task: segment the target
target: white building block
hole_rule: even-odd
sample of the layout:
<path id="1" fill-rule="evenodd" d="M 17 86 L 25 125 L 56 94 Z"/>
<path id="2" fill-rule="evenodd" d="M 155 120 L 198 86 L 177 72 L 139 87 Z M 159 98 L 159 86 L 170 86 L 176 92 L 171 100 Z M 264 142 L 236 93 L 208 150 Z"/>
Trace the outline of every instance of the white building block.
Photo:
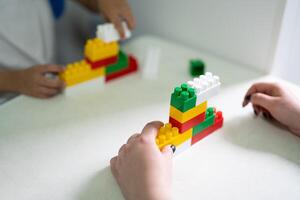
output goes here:
<path id="1" fill-rule="evenodd" d="M 96 32 L 97 37 L 101 39 L 105 42 L 107 43 L 117 41 L 119 41 L 121 37 L 120 36 L 118 32 L 115 28 L 113 24 L 111 23 L 104 23 L 106 24 L 98 25 L 97 28 L 97 34 Z M 125 34 L 125 39 L 127 39 L 131 37 L 131 33 L 129 29 L 128 28 L 127 24 L 124 22 L 122 22 L 123 29 Z"/>
<path id="2" fill-rule="evenodd" d="M 191 138 L 188 140 L 176 147 L 176 152 L 175 150 L 174 156 L 176 156 L 180 154 L 186 150 L 187 149 L 191 147 Z"/>
<path id="3" fill-rule="evenodd" d="M 153 79 L 157 78 L 157 75 L 160 62 L 161 52 L 161 48 L 152 46 L 147 48 L 144 59 L 143 58 L 142 70 L 142 74 L 143 78 L 148 79 Z"/>
<path id="4" fill-rule="evenodd" d="M 214 76 L 211 72 L 206 72 L 205 75 L 201 75 L 197 78 L 194 78 L 193 81 L 187 81 L 188 85 L 196 90 L 197 100 L 196 106 L 203 102 L 207 100 L 211 97 L 215 95 L 219 92 L 220 86 L 221 86 L 220 79 L 218 76 Z"/>

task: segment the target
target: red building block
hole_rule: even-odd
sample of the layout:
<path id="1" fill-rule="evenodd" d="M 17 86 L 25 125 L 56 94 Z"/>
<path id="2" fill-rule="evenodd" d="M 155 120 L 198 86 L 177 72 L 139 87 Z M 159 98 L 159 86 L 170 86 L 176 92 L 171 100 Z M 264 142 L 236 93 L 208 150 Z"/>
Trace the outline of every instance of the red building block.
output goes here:
<path id="1" fill-rule="evenodd" d="M 136 58 L 131 55 L 129 57 L 129 66 L 126 68 L 122 70 L 115 73 L 110 74 L 105 77 L 105 82 L 109 82 L 122 76 L 129 74 L 138 70 L 138 63 Z"/>
<path id="2" fill-rule="evenodd" d="M 216 114 L 216 116 L 215 121 L 213 125 L 207 128 L 201 132 L 196 135 L 192 137 L 192 141 L 191 143 L 192 145 L 196 143 L 207 136 L 210 135 L 210 134 L 223 126 L 223 118 L 221 110 L 220 112 L 219 110 Z"/>
<path id="3" fill-rule="evenodd" d="M 205 116 L 206 114 L 204 111 L 203 113 L 184 123 L 183 124 L 179 122 L 171 117 L 169 117 L 169 123 L 171 123 L 173 127 L 177 127 L 179 129 L 179 133 L 182 133 L 190 129 L 199 124 L 205 120 Z"/>
<path id="4" fill-rule="evenodd" d="M 109 65 L 116 63 L 118 60 L 118 56 L 115 56 L 111 57 L 101 60 L 93 62 L 91 61 L 87 58 L 85 58 L 86 62 L 90 64 L 92 69 L 95 69 L 108 66 Z"/>

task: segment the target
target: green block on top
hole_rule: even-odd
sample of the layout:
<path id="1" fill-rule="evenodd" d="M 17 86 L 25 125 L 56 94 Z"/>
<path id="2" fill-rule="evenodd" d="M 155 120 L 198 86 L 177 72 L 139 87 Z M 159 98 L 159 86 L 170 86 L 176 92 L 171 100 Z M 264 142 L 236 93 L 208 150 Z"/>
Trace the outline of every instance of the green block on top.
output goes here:
<path id="1" fill-rule="evenodd" d="M 193 128 L 193 136 L 194 136 L 200 133 L 205 129 L 208 128 L 208 127 L 213 125 L 215 120 L 215 113 L 214 108 L 210 107 L 211 108 L 208 108 L 206 112 L 206 116 L 204 121 L 197 125 Z"/>
<path id="2" fill-rule="evenodd" d="M 123 69 L 127 68 L 129 64 L 129 60 L 127 55 L 122 51 L 120 49 L 118 57 L 118 61 L 114 64 L 110 65 L 106 68 L 106 74 L 111 74 L 122 70 Z"/>
<path id="3" fill-rule="evenodd" d="M 196 98 L 195 90 L 189 86 L 187 86 L 189 85 L 185 83 L 180 86 L 182 87 L 176 87 L 174 90 L 174 91 L 171 96 L 171 105 L 176 108 L 182 112 L 185 112 L 195 107 L 196 103 Z"/>
<path id="4" fill-rule="evenodd" d="M 205 71 L 205 64 L 202 60 L 198 59 L 193 59 L 191 60 L 190 61 L 190 72 L 191 76 L 195 77 L 197 76 L 204 75 Z"/>

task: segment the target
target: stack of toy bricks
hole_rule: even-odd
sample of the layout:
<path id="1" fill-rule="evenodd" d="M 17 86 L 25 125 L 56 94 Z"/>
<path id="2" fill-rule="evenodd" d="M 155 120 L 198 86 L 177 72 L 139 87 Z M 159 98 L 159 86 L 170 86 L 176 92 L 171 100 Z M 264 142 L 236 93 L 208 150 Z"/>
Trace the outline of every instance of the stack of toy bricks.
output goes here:
<path id="1" fill-rule="evenodd" d="M 160 129 L 156 139 L 156 142 L 160 149 L 167 145 L 172 145 L 176 147 L 175 153 L 177 154 L 183 151 L 203 138 L 207 136 L 219 128 L 221 128 L 223 124 L 223 117 L 221 111 L 216 111 L 216 109 L 212 107 L 207 107 L 207 99 L 218 92 L 221 84 L 218 76 L 214 76 L 209 72 L 193 80 L 183 84 L 179 87 L 175 88 L 171 96 L 169 123 L 166 124 Z"/>
<path id="2" fill-rule="evenodd" d="M 119 36 L 114 28 L 112 24 L 107 24 L 98 26 L 97 37 L 93 39 L 89 39 L 86 44 L 84 50 L 84 60 L 67 65 L 63 73 L 59 75 L 62 80 L 64 80 L 67 86 L 71 86 L 94 79 L 98 78 L 100 80 L 99 83 L 103 83 L 108 82 L 115 79 L 133 72 L 137 71 L 138 67 L 137 60 L 132 56 L 128 56 L 124 51 L 120 50 L 119 43 L 118 45 Z M 127 28 L 127 39 L 130 35 Z"/>

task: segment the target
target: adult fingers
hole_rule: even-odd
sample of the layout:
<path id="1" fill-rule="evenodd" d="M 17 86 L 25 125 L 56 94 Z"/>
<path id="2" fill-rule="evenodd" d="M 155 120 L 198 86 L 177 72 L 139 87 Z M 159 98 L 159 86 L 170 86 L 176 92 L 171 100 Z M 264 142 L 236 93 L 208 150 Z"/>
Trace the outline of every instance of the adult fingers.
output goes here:
<path id="1" fill-rule="evenodd" d="M 127 8 L 123 10 L 121 15 L 124 20 L 125 20 L 127 24 L 129 29 L 132 30 L 135 28 L 136 24 L 136 22 L 132 12 L 129 6 L 128 8 Z"/>
<path id="2" fill-rule="evenodd" d="M 61 92 L 59 91 L 61 90 L 50 88 L 44 87 L 40 87 L 39 86 L 38 91 L 41 96 L 41 97 L 48 98 L 53 96 Z"/>
<path id="3" fill-rule="evenodd" d="M 42 86 L 50 88 L 59 89 L 61 90 L 65 88 L 65 84 L 63 80 L 62 82 L 62 80 L 58 78 L 56 79 L 50 79 L 46 77 L 42 77 L 39 81 L 39 84 Z"/>

